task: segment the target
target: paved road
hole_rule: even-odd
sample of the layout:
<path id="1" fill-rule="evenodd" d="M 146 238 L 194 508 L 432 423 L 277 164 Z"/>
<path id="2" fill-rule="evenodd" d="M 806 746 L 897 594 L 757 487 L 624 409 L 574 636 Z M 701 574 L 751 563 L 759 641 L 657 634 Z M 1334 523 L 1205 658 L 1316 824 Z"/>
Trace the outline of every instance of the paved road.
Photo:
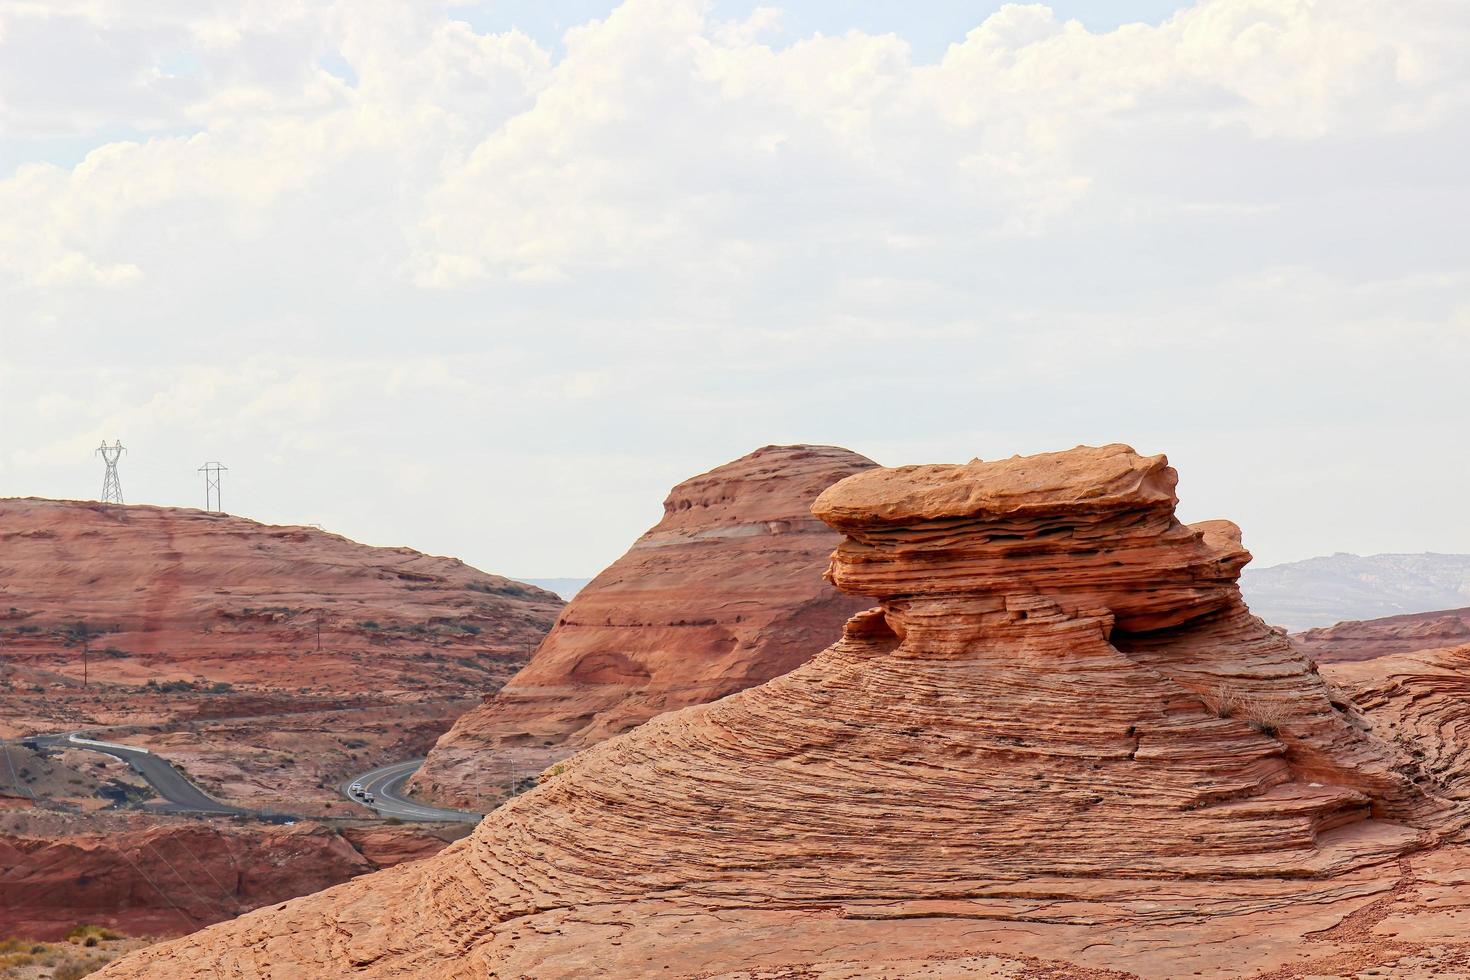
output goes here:
<path id="1" fill-rule="evenodd" d="M 376 810 L 380 816 L 419 822 L 455 822 L 476 823 L 484 814 L 436 807 L 417 802 L 403 795 L 404 783 L 423 763 L 425 759 L 419 758 L 380 767 L 341 784 L 339 790 L 344 797 Z M 353 783 L 360 783 L 364 791 L 375 796 L 374 804 L 366 804 L 350 793 L 349 788 Z"/>
<path id="2" fill-rule="evenodd" d="M 79 732 L 28 736 L 20 740 L 24 744 L 46 745 L 101 752 L 125 760 L 166 802 L 145 807 L 160 812 L 218 814 L 281 821 L 300 819 L 291 815 L 238 808 L 213 799 L 165 759 L 143 748 L 85 738 Z M 430 806 L 403 796 L 404 783 L 425 761 L 419 758 L 378 768 L 341 784 L 338 789 L 342 795 L 360 804 L 361 800 L 349 794 L 349 786 L 360 781 L 366 791 L 375 794 L 375 803 L 370 805 L 381 817 L 413 822 L 478 822 L 484 814 Z"/>
<path id="3" fill-rule="evenodd" d="M 100 752 L 126 761 L 167 803 L 149 805 L 148 809 L 164 812 L 201 813 L 263 817 L 282 816 L 230 806 L 213 799 L 166 760 L 145 749 L 83 738 L 78 732 L 29 738 L 23 741 Z"/>

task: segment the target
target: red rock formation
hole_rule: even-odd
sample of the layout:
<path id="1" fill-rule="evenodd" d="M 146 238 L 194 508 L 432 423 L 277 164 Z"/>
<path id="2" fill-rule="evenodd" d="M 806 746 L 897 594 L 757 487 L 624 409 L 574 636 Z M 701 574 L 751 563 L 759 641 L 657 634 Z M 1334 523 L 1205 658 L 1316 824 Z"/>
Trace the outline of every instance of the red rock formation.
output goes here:
<path id="1" fill-rule="evenodd" d="M 1322 671 L 1325 677 L 1347 695 L 1372 724 L 1376 734 L 1397 744 L 1404 752 L 1419 761 L 1440 792 L 1455 799 L 1470 800 L 1470 644 L 1459 647 L 1388 655 L 1365 661 L 1324 665 Z"/>
<path id="2" fill-rule="evenodd" d="M 104 978 L 204 975 L 273 977 L 896 976 L 928 971 L 1001 976 L 1241 976 L 1289 964 L 1293 977 L 1424 954 L 1451 926 L 1416 917 L 1414 940 L 1372 943 L 1364 938 L 1389 912 L 1423 912 L 1397 903 L 1425 881 L 1448 887 L 1470 860 L 1453 848 L 1399 861 L 1464 826 L 1465 807 L 1437 792 L 1431 774 L 1370 733 L 1281 636 L 1247 613 L 1233 582 L 1247 557 L 1231 524 L 1184 527 L 1173 518 L 1175 476 L 1164 460 L 1113 446 L 993 463 L 867 471 L 824 492 L 814 512 L 846 534 L 829 572 L 840 589 L 879 597 L 880 606 L 853 617 L 839 643 L 790 673 L 716 702 L 669 713 L 569 759 L 441 854 L 143 951 L 103 971 Z"/>
<path id="3" fill-rule="evenodd" d="M 1452 610 L 1407 614 L 1366 621 L 1347 621 L 1328 627 L 1313 629 L 1291 636 L 1294 643 L 1316 660 L 1323 663 L 1366 660 L 1391 654 L 1450 647 L 1470 642 L 1470 608 Z"/>
<path id="4" fill-rule="evenodd" d="M 0 935 L 44 939 L 60 938 L 74 924 L 100 923 L 134 935 L 178 935 L 261 906 L 311 892 L 383 866 L 369 861 L 342 837 L 316 824 L 241 832 L 210 824 L 181 822 L 171 826 L 54 838 L 0 835 Z"/>
<path id="5" fill-rule="evenodd" d="M 466 714 L 437 744 L 413 784 L 421 795 L 466 808 L 487 807 L 503 798 L 514 783 L 587 746 L 634 727 L 664 711 L 714 700 L 791 670 L 839 635 L 844 621 L 864 603 L 841 595 L 821 580 L 821 571 L 838 536 L 808 513 L 813 499 L 831 484 L 876 464 L 847 450 L 821 446 L 771 446 L 676 485 L 664 503 L 664 518 L 574 598 L 526 667 L 479 708 Z"/>
<path id="6" fill-rule="evenodd" d="M 423 672 L 411 664 L 428 648 L 444 654 L 434 675 L 455 693 L 487 687 L 487 671 L 472 668 L 471 660 L 507 677 L 548 629 L 562 603 L 551 593 L 475 570 L 455 559 L 426 556 L 405 548 L 373 548 L 309 527 L 274 527 L 227 515 L 149 506 L 103 509 L 97 504 L 31 499 L 0 499 L 0 630 L 5 636 L 7 661 L 81 678 L 80 651 L 66 633 L 78 621 L 103 634 L 92 640 L 91 680 L 140 683 L 146 679 L 201 675 L 237 683 L 328 690 L 335 694 L 403 688 L 405 674 Z M 106 647 L 131 656 L 103 656 Z"/>
<path id="7" fill-rule="evenodd" d="M 468 833 L 468 826 L 457 826 L 436 831 L 410 826 L 345 826 L 340 833 L 376 868 L 386 868 L 432 856 L 442 850 L 450 841 Z M 453 835 L 447 838 L 440 834 Z"/>

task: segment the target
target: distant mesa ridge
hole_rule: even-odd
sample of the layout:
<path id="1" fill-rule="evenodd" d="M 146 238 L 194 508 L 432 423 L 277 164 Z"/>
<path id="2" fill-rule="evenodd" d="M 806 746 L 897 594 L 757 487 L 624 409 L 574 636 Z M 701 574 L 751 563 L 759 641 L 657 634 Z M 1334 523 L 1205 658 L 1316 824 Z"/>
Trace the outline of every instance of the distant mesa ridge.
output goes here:
<path id="1" fill-rule="evenodd" d="M 1244 572 L 1241 586 L 1254 611 L 1263 618 L 1294 633 L 1341 623 L 1470 607 L 1470 555 L 1424 553 L 1363 556 L 1339 553 Z"/>

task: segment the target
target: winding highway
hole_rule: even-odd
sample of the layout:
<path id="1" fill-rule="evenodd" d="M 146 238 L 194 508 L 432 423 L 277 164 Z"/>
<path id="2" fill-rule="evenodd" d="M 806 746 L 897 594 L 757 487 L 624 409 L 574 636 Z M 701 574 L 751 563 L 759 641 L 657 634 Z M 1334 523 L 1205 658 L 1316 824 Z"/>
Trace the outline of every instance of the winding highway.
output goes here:
<path id="1" fill-rule="evenodd" d="M 27 738 L 23 742 L 41 745 L 65 746 L 104 753 L 126 761 L 168 803 L 151 805 L 147 808 L 161 812 L 218 814 L 235 816 L 274 817 L 283 816 L 235 807 L 213 799 L 166 760 L 148 750 L 133 746 L 84 738 L 78 732 Z"/>
<path id="2" fill-rule="evenodd" d="M 167 803 L 151 804 L 145 808 L 158 812 L 242 816 L 279 822 L 301 819 L 292 815 L 246 809 L 223 803 L 211 797 L 166 759 L 144 748 L 87 738 L 78 732 L 28 736 L 19 740 L 22 745 L 76 748 L 104 753 L 126 761 Z M 484 814 L 431 806 L 410 799 L 402 794 L 407 779 L 424 763 L 422 757 L 380 767 L 342 783 L 339 787 L 341 795 L 357 804 L 375 810 L 380 817 L 412 822 L 478 822 Z M 376 798 L 371 804 L 352 794 L 349 787 L 359 784 Z"/>
<path id="3" fill-rule="evenodd" d="M 478 822 L 484 814 L 431 806 L 406 798 L 402 792 L 405 783 L 423 763 L 425 759 L 419 758 L 380 767 L 344 782 L 339 787 L 339 791 L 348 799 L 376 810 L 381 817 L 419 822 Z M 360 797 L 352 794 L 350 786 L 361 784 L 363 794 L 372 794 L 375 802 L 367 803 Z"/>

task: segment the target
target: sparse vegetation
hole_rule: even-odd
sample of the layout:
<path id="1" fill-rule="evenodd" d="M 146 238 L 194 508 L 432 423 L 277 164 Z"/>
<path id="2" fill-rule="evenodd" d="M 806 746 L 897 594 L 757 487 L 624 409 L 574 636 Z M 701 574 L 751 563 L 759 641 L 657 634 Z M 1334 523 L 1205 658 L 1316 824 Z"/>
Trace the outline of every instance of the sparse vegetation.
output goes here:
<path id="1" fill-rule="evenodd" d="M 1219 718 L 1239 717 L 1260 733 L 1274 738 L 1279 735 L 1289 712 L 1283 703 L 1267 699 L 1245 697 L 1238 691 L 1222 683 L 1202 698 L 1207 708 Z"/>
<path id="2" fill-rule="evenodd" d="M 1237 692 L 1224 683 L 1220 683 L 1208 694 L 1203 696 L 1204 703 L 1209 710 L 1219 718 L 1231 718 L 1240 712 L 1242 701 Z"/>
<path id="3" fill-rule="evenodd" d="M 122 934 L 108 928 L 93 924 L 79 924 L 67 932 L 64 937 L 68 942 L 77 943 L 90 938 L 94 940 L 93 946 L 96 940 L 114 941 L 124 938 Z"/>
<path id="4" fill-rule="evenodd" d="M 1241 713 L 1250 725 L 1259 732 L 1273 738 L 1278 737 L 1288 716 L 1287 706 L 1279 702 L 1271 701 L 1255 701 L 1246 706 Z"/>

